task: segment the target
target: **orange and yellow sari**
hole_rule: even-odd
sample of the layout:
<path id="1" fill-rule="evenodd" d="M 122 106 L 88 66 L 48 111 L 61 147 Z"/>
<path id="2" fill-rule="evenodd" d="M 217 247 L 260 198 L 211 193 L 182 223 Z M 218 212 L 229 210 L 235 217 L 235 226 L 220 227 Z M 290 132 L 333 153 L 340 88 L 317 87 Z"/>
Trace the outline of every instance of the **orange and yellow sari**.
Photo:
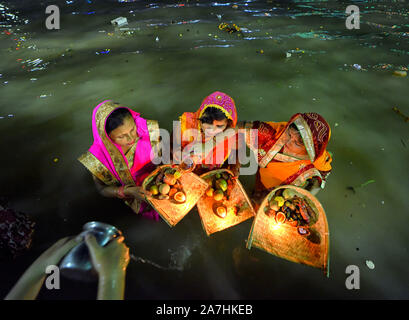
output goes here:
<path id="1" fill-rule="evenodd" d="M 231 97 L 224 93 L 216 91 L 204 99 L 198 111 L 194 113 L 186 112 L 180 117 L 181 131 L 181 144 L 182 150 L 188 151 L 190 146 L 199 143 L 205 143 L 207 142 L 201 129 L 200 118 L 208 107 L 214 107 L 222 111 L 230 121 L 231 125 L 230 128 L 234 128 L 237 123 L 237 113 L 235 103 Z M 232 146 L 235 147 L 237 140 L 237 135 L 232 135 L 234 136 L 227 137 L 218 143 L 216 143 L 211 151 L 203 155 L 200 162 L 196 164 L 196 173 L 200 172 L 201 173 L 219 168 L 226 162 L 232 150 Z"/>
<path id="2" fill-rule="evenodd" d="M 328 124 L 323 117 L 316 113 L 297 113 L 287 122 L 262 122 L 258 121 L 250 122 L 246 122 L 241 125 L 247 130 L 246 135 L 246 142 L 250 149 L 254 151 L 258 158 L 259 168 L 256 179 L 256 191 L 260 191 L 273 188 L 282 185 L 294 185 L 300 187 L 305 187 L 309 179 L 314 178 L 318 179 L 321 188 L 324 188 L 326 179 L 332 168 L 331 166 L 332 158 L 330 154 L 326 149 L 328 143 L 331 135 L 331 130 Z M 295 124 L 301 135 L 308 154 L 308 159 L 302 160 L 289 155 L 283 154 L 282 149 L 286 142 L 286 132 L 291 124 Z M 249 130 L 252 129 L 258 129 L 258 143 L 256 143 Z"/>

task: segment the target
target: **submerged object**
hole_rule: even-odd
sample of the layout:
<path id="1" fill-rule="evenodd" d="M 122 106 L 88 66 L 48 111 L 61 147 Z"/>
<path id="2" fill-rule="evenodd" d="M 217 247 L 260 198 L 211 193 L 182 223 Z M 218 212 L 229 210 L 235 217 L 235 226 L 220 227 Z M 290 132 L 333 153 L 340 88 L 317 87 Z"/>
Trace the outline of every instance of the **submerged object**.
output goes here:
<path id="1" fill-rule="evenodd" d="M 98 280 L 98 275 L 93 266 L 88 248 L 84 240 L 71 250 L 62 260 L 59 266 L 61 273 L 65 276 L 72 279 L 77 280 L 90 282 Z M 105 223 L 93 221 L 86 223 L 83 227 L 83 231 L 80 235 L 84 239 L 86 234 L 92 234 L 96 239 L 97 243 L 101 246 L 105 246 L 114 239 L 122 236 L 122 232 L 113 226 Z"/>

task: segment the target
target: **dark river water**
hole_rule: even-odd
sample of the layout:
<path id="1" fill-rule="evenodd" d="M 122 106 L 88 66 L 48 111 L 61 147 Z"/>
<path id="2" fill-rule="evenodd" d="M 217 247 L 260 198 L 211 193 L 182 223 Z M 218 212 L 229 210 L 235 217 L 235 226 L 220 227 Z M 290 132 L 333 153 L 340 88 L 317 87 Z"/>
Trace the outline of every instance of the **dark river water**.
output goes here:
<path id="1" fill-rule="evenodd" d="M 0 265 L 0 296 L 4 297 L 24 271 L 40 253 L 62 237 L 79 233 L 84 223 L 95 220 L 112 224 L 122 230 L 133 257 L 127 270 L 126 299 L 409 299 L 408 209 L 409 179 L 409 123 L 391 108 L 396 107 L 408 117 L 409 77 L 394 76 L 393 71 L 406 71 L 409 66 L 409 1 L 193 1 L 83 1 L 0 1 L 0 146 L 1 154 L 0 195 L 9 198 L 9 207 L 29 214 L 37 223 L 32 249 L 24 255 Z M 324 189 L 317 196 L 325 209 L 330 229 L 330 275 L 327 279 L 320 270 L 281 259 L 254 248 L 249 251 L 245 247 L 252 220 L 208 237 L 204 231 L 195 208 L 172 230 L 166 223 L 141 219 L 119 200 L 104 198 L 98 194 L 88 171 L 76 160 L 92 143 L 91 120 L 92 109 L 103 100 L 112 99 L 132 108 L 146 118 L 159 120 L 161 127 L 171 129 L 173 120 L 186 111 L 196 111 L 205 96 L 217 90 L 229 93 L 237 103 L 239 120 L 287 121 L 296 112 L 318 112 L 326 118 L 332 129 L 332 136 L 328 148 L 333 154 L 333 170 Z M 39 299 L 95 299 L 97 287 L 64 279 L 59 292 L 41 290 Z M 360 7 L 360 29 L 348 30 L 345 25 L 345 9 L 350 3 Z M 51 4 L 58 5 L 61 13 L 60 30 L 47 30 L 45 8 Z M 348 290 L 345 285 L 347 265 L 360 267 L 360 290 Z M 219 30 L 220 22 L 235 23 L 243 29 L 242 37 Z M 121 16 L 128 18 L 128 30 L 116 31 L 110 21 Z M 250 193 L 254 184 L 254 176 L 244 176 L 239 179 Z M 369 268 L 366 261 L 371 261 L 375 267 Z"/>

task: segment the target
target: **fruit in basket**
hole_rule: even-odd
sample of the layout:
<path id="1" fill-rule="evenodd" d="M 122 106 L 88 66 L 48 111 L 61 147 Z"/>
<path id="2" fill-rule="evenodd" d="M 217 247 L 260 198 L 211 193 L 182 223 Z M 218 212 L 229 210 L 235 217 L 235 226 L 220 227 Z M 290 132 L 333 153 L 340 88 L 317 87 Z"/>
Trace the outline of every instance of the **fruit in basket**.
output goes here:
<path id="1" fill-rule="evenodd" d="M 221 178 L 221 174 L 220 173 L 216 173 L 215 177 L 217 178 L 215 179 L 220 179 Z"/>
<path id="2" fill-rule="evenodd" d="M 265 214 L 270 217 L 274 217 L 276 213 L 276 210 L 275 210 L 270 207 L 265 207 Z"/>
<path id="3" fill-rule="evenodd" d="M 224 195 L 223 191 L 219 190 L 217 190 L 214 192 L 214 196 L 213 197 L 215 201 L 221 201 L 223 199 Z"/>
<path id="4" fill-rule="evenodd" d="M 237 215 L 239 214 L 239 209 L 241 209 L 237 206 L 234 206 L 230 208 L 231 213 Z"/>
<path id="5" fill-rule="evenodd" d="M 182 175 L 182 173 L 181 172 L 176 170 L 173 175 L 174 175 L 175 180 L 176 179 L 179 179 Z"/>
<path id="6" fill-rule="evenodd" d="M 226 180 L 222 179 L 218 179 L 217 181 L 216 179 L 215 185 L 216 183 L 216 188 L 222 190 L 223 192 L 227 190 L 228 185 Z"/>
<path id="7" fill-rule="evenodd" d="M 276 201 L 277 201 L 279 207 L 282 207 L 283 206 L 285 202 L 284 198 L 280 196 L 277 196 L 273 199 Z"/>
<path id="8" fill-rule="evenodd" d="M 231 176 L 227 173 L 223 173 L 222 176 L 222 177 L 224 180 L 228 180 L 230 177 Z"/>
<path id="9" fill-rule="evenodd" d="M 159 186 L 159 191 L 162 195 L 166 195 L 168 194 L 170 190 L 170 186 L 168 184 L 164 183 Z"/>
<path id="10" fill-rule="evenodd" d="M 206 194 L 207 196 L 212 197 L 213 197 L 214 191 L 214 189 L 213 188 L 209 188 L 208 190 L 207 188 Z"/>
<path id="11" fill-rule="evenodd" d="M 292 195 L 291 194 L 290 189 L 285 189 L 282 194 L 282 195 L 284 198 L 284 199 L 288 200 L 287 199 L 291 198 Z"/>
<path id="12" fill-rule="evenodd" d="M 273 200 L 269 202 L 271 209 L 276 210 L 274 211 L 279 211 L 280 207 L 278 201 L 274 200 Z"/>
<path id="13" fill-rule="evenodd" d="M 175 184 L 177 179 L 173 176 L 175 175 L 171 173 L 165 173 L 165 178 L 164 176 L 163 182 L 169 185 L 173 185 Z"/>
<path id="14" fill-rule="evenodd" d="M 152 195 L 157 195 L 159 192 L 158 186 L 156 185 L 154 185 L 150 187 L 149 191 L 150 191 Z"/>
<path id="15" fill-rule="evenodd" d="M 161 200 L 168 200 L 169 199 L 169 195 L 164 195 L 162 194 L 158 196 L 158 199 Z"/>
<path id="16" fill-rule="evenodd" d="M 178 189 L 174 187 L 172 187 L 169 192 L 168 194 L 170 198 L 171 197 L 174 196 L 178 191 Z"/>
<path id="17" fill-rule="evenodd" d="M 174 198 L 175 201 L 179 203 L 182 203 L 186 201 L 186 196 L 183 192 L 179 191 L 180 192 L 175 193 Z"/>

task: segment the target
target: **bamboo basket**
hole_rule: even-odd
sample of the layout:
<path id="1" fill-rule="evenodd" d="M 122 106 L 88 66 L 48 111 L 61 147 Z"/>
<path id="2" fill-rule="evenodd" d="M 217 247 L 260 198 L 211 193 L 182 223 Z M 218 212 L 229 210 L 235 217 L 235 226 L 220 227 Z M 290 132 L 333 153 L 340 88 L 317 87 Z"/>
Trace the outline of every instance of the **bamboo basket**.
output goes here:
<path id="1" fill-rule="evenodd" d="M 311 266 L 323 270 L 327 277 L 329 277 L 329 233 L 328 224 L 324 210 L 319 201 L 309 192 L 301 188 L 289 185 L 277 187 L 269 193 L 262 202 L 254 220 L 252 226 L 247 243 L 247 248 L 256 247 L 269 253 L 288 260 L 294 262 Z M 279 189 L 285 189 L 287 188 L 292 189 L 294 193 L 305 201 L 315 213 L 316 219 L 311 224 L 306 227 L 311 233 L 308 236 L 299 234 L 297 227 L 291 225 L 286 223 L 279 225 L 275 222 L 274 218 L 267 215 L 264 210 L 270 200 Z"/>
<path id="2" fill-rule="evenodd" d="M 180 220 L 184 218 L 191 209 L 195 206 L 197 202 L 203 195 L 207 188 L 207 183 L 204 181 L 197 175 L 191 172 L 185 172 L 179 179 L 180 182 L 186 195 L 186 201 L 183 203 L 177 203 L 170 199 L 168 200 L 160 200 L 150 196 L 146 198 L 148 202 L 168 224 L 170 227 L 174 227 Z M 162 168 L 173 167 L 170 165 L 163 165 L 154 170 L 143 182 L 142 186 L 145 189 L 156 176 Z"/>
<path id="3" fill-rule="evenodd" d="M 231 206 L 237 205 L 241 207 L 239 214 L 237 214 L 228 211 L 226 218 L 221 218 L 214 213 L 214 204 L 218 202 L 211 197 L 203 196 L 197 203 L 198 210 L 204 230 L 208 236 L 216 232 L 221 231 L 236 225 L 256 215 L 255 212 L 246 192 L 237 178 L 234 186 L 231 191 L 230 196 L 230 200 L 228 201 L 227 210 Z M 206 173 L 199 176 L 203 179 L 207 178 L 218 173 L 227 173 L 232 175 L 232 171 L 225 169 L 218 169 Z"/>

